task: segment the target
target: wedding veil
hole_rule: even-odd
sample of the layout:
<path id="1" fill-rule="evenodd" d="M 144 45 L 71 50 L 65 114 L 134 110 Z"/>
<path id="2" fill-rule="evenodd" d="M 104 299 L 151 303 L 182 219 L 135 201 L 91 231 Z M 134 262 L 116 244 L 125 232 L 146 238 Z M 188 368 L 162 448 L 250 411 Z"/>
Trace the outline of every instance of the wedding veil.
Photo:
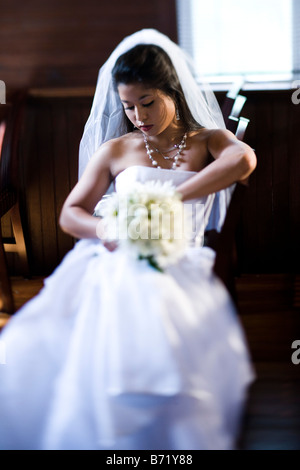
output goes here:
<path id="1" fill-rule="evenodd" d="M 90 115 L 85 126 L 79 149 L 79 178 L 83 172 L 89 160 L 100 145 L 108 140 L 122 135 L 127 132 L 124 115 L 123 107 L 118 95 L 113 87 L 111 72 L 119 56 L 138 44 L 155 44 L 164 49 L 171 59 L 179 78 L 188 105 L 193 116 L 198 123 L 207 128 L 225 128 L 221 111 L 214 94 L 209 86 L 197 83 L 194 76 L 192 60 L 180 47 L 163 34 L 153 29 L 144 29 L 127 37 L 119 44 L 99 71 L 98 79 Z"/>
<path id="2" fill-rule="evenodd" d="M 169 56 L 175 68 L 183 90 L 187 104 L 194 118 L 198 123 L 207 128 L 225 128 L 223 117 L 215 96 L 209 85 L 196 79 L 191 58 L 176 44 L 163 34 L 154 29 L 143 29 L 127 37 L 119 44 L 99 71 L 95 93 L 90 114 L 85 126 L 79 149 L 79 177 L 81 176 L 88 162 L 94 153 L 101 144 L 113 138 L 119 137 L 127 132 L 127 128 L 122 104 L 117 93 L 114 89 L 112 78 L 112 70 L 118 57 L 138 44 L 154 44 L 160 46 Z M 229 195 L 229 191 L 221 191 L 218 195 L 218 207 L 213 211 L 212 216 L 215 220 L 212 225 L 218 229 L 222 223 L 225 213 Z"/>

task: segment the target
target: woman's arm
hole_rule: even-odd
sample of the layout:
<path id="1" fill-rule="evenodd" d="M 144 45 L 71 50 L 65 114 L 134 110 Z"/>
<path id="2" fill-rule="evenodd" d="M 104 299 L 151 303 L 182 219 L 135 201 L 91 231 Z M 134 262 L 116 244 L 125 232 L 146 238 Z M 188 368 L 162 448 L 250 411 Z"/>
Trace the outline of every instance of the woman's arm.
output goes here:
<path id="1" fill-rule="evenodd" d="M 67 198 L 61 211 L 59 223 L 63 231 L 77 238 L 101 238 L 103 234 L 101 224 L 101 220 L 92 215 L 95 207 L 98 202 L 106 192 L 111 182 L 110 161 L 111 150 L 110 145 L 104 144 L 96 153 L 89 162 L 84 173 L 76 185 Z"/>
<path id="2" fill-rule="evenodd" d="M 230 131 L 224 130 L 215 130 L 210 133 L 207 140 L 207 149 L 214 159 L 214 161 L 208 165 L 196 175 L 176 188 L 182 195 L 184 200 L 198 198 L 215 192 L 225 188 L 238 181 L 245 180 L 254 170 L 256 166 L 256 156 L 252 149 L 246 144 L 238 140 Z"/>

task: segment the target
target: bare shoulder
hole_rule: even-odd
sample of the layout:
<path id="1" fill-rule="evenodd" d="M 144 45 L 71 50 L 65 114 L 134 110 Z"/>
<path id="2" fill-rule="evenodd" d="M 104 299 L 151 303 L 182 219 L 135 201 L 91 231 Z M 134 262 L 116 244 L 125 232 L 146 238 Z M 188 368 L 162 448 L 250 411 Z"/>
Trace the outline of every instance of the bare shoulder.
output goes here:
<path id="1" fill-rule="evenodd" d="M 211 142 L 225 141 L 230 142 L 228 141 L 236 142 L 237 140 L 236 136 L 230 131 L 225 129 L 213 129 L 203 128 L 198 130 L 190 132 L 190 138 L 192 138 L 193 142 L 197 144 L 207 144 Z"/>
<path id="2" fill-rule="evenodd" d="M 95 152 L 91 159 L 94 163 L 94 166 L 99 167 L 97 166 L 103 167 L 103 166 L 107 167 L 111 167 L 115 161 L 119 159 L 121 155 L 123 155 L 127 148 L 130 147 L 130 144 L 133 140 L 132 133 L 124 135 L 120 137 L 115 138 L 101 144 Z"/>
<path id="3" fill-rule="evenodd" d="M 94 156 L 99 157 L 103 155 L 107 156 L 109 155 L 113 156 L 115 154 L 123 147 L 124 143 L 124 136 L 116 138 L 115 138 L 103 143 L 96 151 L 94 155 Z"/>
<path id="4" fill-rule="evenodd" d="M 254 169 L 256 165 L 256 156 L 252 148 L 246 143 L 240 140 L 230 131 L 226 129 L 214 129 L 210 130 L 207 136 L 207 147 L 210 154 L 215 158 L 222 156 L 235 156 L 243 158 L 243 159 L 248 161 L 250 166 Z"/>
<path id="5" fill-rule="evenodd" d="M 250 147 L 244 142 L 240 140 L 230 131 L 226 129 L 210 129 L 207 133 L 207 147 L 211 153 L 211 151 L 224 149 L 228 147 L 243 149 L 245 151 L 250 150 Z"/>
<path id="6" fill-rule="evenodd" d="M 223 142 L 234 143 L 239 142 L 235 135 L 230 131 L 226 129 L 207 129 L 207 141 L 211 143 L 214 142 Z"/>
<path id="7" fill-rule="evenodd" d="M 108 155 L 112 158 L 116 158 L 125 151 L 128 147 L 133 145 L 137 143 L 140 143 L 141 139 L 139 134 L 135 132 L 130 132 L 128 133 L 116 138 L 114 138 L 102 144 L 96 151 L 95 155 L 101 155 L 103 154 Z"/>

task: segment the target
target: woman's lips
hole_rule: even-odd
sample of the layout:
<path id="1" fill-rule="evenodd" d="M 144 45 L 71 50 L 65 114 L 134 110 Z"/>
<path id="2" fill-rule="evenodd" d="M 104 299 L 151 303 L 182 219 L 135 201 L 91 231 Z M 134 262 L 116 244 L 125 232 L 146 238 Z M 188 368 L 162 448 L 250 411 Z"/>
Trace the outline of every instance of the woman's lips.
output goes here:
<path id="1" fill-rule="evenodd" d="M 154 126 L 152 125 L 148 125 L 146 126 L 141 126 L 140 128 L 143 132 L 147 132 Z"/>

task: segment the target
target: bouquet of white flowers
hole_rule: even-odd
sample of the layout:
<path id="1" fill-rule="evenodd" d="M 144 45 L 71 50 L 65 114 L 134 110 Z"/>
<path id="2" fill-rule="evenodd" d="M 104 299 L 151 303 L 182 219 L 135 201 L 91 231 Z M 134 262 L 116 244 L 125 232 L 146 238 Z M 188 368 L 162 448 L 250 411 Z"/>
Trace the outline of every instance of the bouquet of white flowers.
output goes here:
<path id="1" fill-rule="evenodd" d="M 185 213 L 181 197 L 171 182 L 149 181 L 144 183 L 135 182 L 126 192 L 117 193 L 115 192 L 106 197 L 96 209 L 95 214 L 103 219 L 105 239 L 111 241 L 117 241 L 120 248 L 127 249 L 138 259 L 147 259 L 151 266 L 161 271 L 167 266 L 174 263 L 182 257 L 188 244 L 188 234 L 186 234 Z"/>

